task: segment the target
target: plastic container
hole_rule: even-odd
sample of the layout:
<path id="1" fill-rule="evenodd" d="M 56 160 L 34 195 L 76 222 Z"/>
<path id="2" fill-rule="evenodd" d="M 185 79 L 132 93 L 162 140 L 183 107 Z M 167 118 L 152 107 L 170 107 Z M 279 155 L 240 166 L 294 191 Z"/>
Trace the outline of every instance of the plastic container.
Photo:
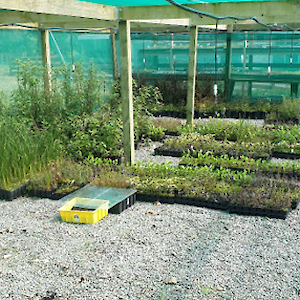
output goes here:
<path id="1" fill-rule="evenodd" d="M 118 214 L 119 214 L 125 210 L 133 205 L 136 201 L 136 194 L 134 193 L 126 198 L 122 201 L 117 204 L 109 209 L 109 213 Z"/>
<path id="2" fill-rule="evenodd" d="M 108 213 L 108 209 L 109 201 L 105 200 L 94 199 L 84 198 L 79 198 L 77 197 L 68 202 L 62 207 L 59 210 L 63 222 L 77 223 L 94 224 L 104 218 Z"/>

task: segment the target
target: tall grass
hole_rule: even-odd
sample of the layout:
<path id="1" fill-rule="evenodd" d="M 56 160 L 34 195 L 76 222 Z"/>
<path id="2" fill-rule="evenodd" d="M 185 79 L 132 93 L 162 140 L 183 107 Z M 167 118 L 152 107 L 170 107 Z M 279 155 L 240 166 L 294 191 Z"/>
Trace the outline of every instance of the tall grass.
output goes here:
<path id="1" fill-rule="evenodd" d="M 61 147 L 56 141 L 54 135 L 47 130 L 35 131 L 30 130 L 24 123 L 17 123 L 12 120 L 7 120 L 0 124 L 0 188 L 10 190 L 27 181 L 33 173 L 41 171 L 45 166 L 49 164 L 49 161 L 57 159 L 61 154 Z"/>

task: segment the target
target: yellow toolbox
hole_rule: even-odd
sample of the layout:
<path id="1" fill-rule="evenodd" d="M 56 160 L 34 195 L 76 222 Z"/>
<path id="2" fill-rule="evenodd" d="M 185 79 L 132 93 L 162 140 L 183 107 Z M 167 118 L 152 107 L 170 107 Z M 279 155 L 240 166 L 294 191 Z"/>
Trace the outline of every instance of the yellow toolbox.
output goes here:
<path id="1" fill-rule="evenodd" d="M 105 217 L 108 213 L 108 209 L 109 201 L 105 200 L 94 199 L 84 198 L 80 198 L 76 197 L 78 198 L 74 198 L 59 209 L 60 214 L 62 221 L 67 222 L 73 223 L 77 223 L 94 224 Z"/>

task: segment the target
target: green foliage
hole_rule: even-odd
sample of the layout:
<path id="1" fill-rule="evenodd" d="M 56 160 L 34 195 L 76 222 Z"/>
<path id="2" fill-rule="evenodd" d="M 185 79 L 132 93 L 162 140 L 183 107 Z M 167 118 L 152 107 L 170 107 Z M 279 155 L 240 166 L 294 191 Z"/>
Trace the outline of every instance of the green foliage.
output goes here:
<path id="1" fill-rule="evenodd" d="M 170 78 L 171 77 L 163 77 L 159 80 L 155 80 L 154 85 L 160 92 L 160 97 L 161 103 L 165 105 L 172 104 L 178 107 L 184 106 L 186 104 L 186 100 L 187 90 L 186 84 L 182 79 L 175 75 Z M 138 86 L 148 86 L 148 81 L 140 75 L 136 77 L 136 82 Z"/>
<path id="2" fill-rule="evenodd" d="M 181 120 L 173 118 L 172 119 L 168 118 L 163 118 L 158 117 L 160 118 L 155 118 L 151 119 L 151 121 L 154 127 L 161 128 L 166 132 L 180 132 L 183 127 L 187 127 L 183 125 Z"/>
<path id="3" fill-rule="evenodd" d="M 8 109 L 9 107 L 7 103 L 7 97 L 5 93 L 1 92 L 0 93 L 0 121 L 2 121 L 5 117 L 9 116 L 9 112 Z"/>
<path id="4" fill-rule="evenodd" d="M 194 132 L 204 136 L 207 135 L 211 135 L 217 140 L 244 142 L 263 143 L 267 142 L 276 144 L 284 141 L 292 145 L 300 142 L 300 125 L 269 125 L 261 127 L 246 123 L 242 121 L 235 122 L 237 123 L 218 120 L 212 120 L 209 122 L 203 123 L 199 122 L 192 128 L 188 126 L 181 128 L 180 132 L 185 133 L 189 133 Z"/>
<path id="5" fill-rule="evenodd" d="M 209 195 L 211 193 L 221 193 L 224 195 L 229 193 L 238 189 L 240 185 L 251 180 L 252 176 L 243 172 L 232 172 L 229 170 L 215 170 L 209 167 L 201 167 L 197 168 L 193 167 L 184 167 L 180 166 L 176 167 L 171 167 L 167 164 L 149 164 L 145 166 L 137 164 L 131 171 L 131 179 L 133 186 L 145 193 L 150 194 L 173 196 L 178 193 L 183 196 L 185 195 L 191 197 L 200 197 Z M 237 180 L 237 176 L 244 179 Z"/>
<path id="6" fill-rule="evenodd" d="M 31 184 L 30 188 L 38 189 L 48 191 L 58 188 L 57 192 L 69 192 L 89 182 L 93 175 L 93 171 L 92 167 L 83 163 L 79 162 L 69 159 L 58 159 L 48 163 L 41 172 L 35 173 L 31 180 Z"/>
<path id="7" fill-rule="evenodd" d="M 17 79 L 18 77 L 18 89 L 13 92 L 12 105 L 13 114 L 26 121 L 33 127 L 42 128 L 46 124 L 53 124 L 53 120 L 56 120 L 56 116 L 60 114 L 61 104 L 58 97 L 56 97 L 56 93 L 51 94 L 50 91 L 44 88 L 44 78 L 46 69 L 30 61 L 26 61 L 26 62 L 18 64 Z"/>
<path id="8" fill-rule="evenodd" d="M 134 112 L 142 114 L 143 116 L 147 115 L 151 115 L 150 110 L 154 107 L 161 104 L 162 96 L 158 88 L 150 85 L 148 86 L 138 86 L 134 79 L 132 84 L 133 98 L 133 106 Z M 121 96 L 121 89 L 120 82 L 116 81 L 113 85 L 111 94 L 108 100 L 109 105 L 114 109 L 119 109 L 122 103 Z"/>
<path id="9" fill-rule="evenodd" d="M 62 143 L 65 149 L 67 156 L 82 160 L 90 155 L 97 157 L 117 157 L 121 155 L 122 139 L 122 128 L 120 119 L 114 118 L 108 114 L 104 114 L 100 111 L 90 115 L 72 115 L 66 118 L 64 122 L 61 126 L 61 133 Z"/>
<path id="10" fill-rule="evenodd" d="M 66 115 L 74 114 L 78 115 L 87 114 L 89 115 L 93 113 L 93 111 L 101 105 L 102 100 L 102 96 L 103 76 L 98 74 L 97 70 L 92 62 L 87 71 L 84 70 L 82 64 L 78 63 L 73 70 L 73 66 L 63 66 L 55 71 L 58 78 L 58 84 L 55 90 L 59 91 L 62 101 L 63 105 L 62 110 L 65 116 Z"/>
<path id="11" fill-rule="evenodd" d="M 275 105 L 271 112 L 267 115 L 267 120 L 270 121 L 278 121 L 290 123 L 290 122 L 299 123 L 300 117 L 300 98 L 284 98 L 282 102 L 282 103 Z"/>
<path id="12" fill-rule="evenodd" d="M 272 144 L 269 142 L 262 143 L 250 142 L 233 142 L 224 140 L 218 141 L 214 140 L 214 135 L 210 134 L 202 135 L 195 133 L 189 133 L 185 134 L 181 134 L 179 137 L 175 138 L 166 139 L 164 142 L 164 146 L 168 148 L 173 148 L 178 149 L 186 153 L 189 151 L 195 155 L 197 155 L 199 151 L 212 151 L 216 155 L 222 155 L 227 154 L 227 155 L 236 157 L 242 155 L 250 157 L 262 157 L 268 158 L 273 148 Z"/>
<path id="13" fill-rule="evenodd" d="M 59 68 L 53 68 L 52 73 L 52 89 L 51 91 L 44 88 L 44 81 L 45 69 L 30 61 L 23 63 L 19 63 L 18 68 L 18 88 L 13 95 L 12 113 L 19 121 L 28 123 L 31 128 L 51 130 L 57 139 L 64 146 L 66 155 L 78 159 L 82 159 L 90 154 L 102 157 L 115 156 L 119 156 L 122 145 L 121 128 L 120 117 L 111 115 L 108 106 L 102 105 L 102 89 L 103 77 L 99 75 L 92 62 L 86 73 L 80 62 L 76 65 L 74 70 L 69 66 L 63 66 Z"/>
<path id="14" fill-rule="evenodd" d="M 132 167 L 130 175 L 132 183 L 132 187 L 136 188 L 142 192 L 151 195 L 194 197 L 199 197 L 208 201 L 220 201 L 225 200 L 229 201 L 231 205 L 243 206 L 257 208 L 268 208 L 282 210 L 288 210 L 293 202 L 298 200 L 300 193 L 297 186 L 280 179 L 272 180 L 260 176 L 256 176 L 248 171 L 234 171 L 229 169 L 223 168 L 216 169 L 212 166 L 196 167 L 198 166 L 187 167 L 181 166 L 175 167 L 171 167 L 167 164 L 151 164 L 144 166 L 141 164 L 136 164 L 136 166 Z"/>
<path id="15" fill-rule="evenodd" d="M 61 147 L 51 132 L 46 130 L 33 131 L 24 124 L 12 120 L 6 119 L 6 121 L 0 124 L 0 188 L 11 189 L 15 186 L 29 179 L 33 173 L 41 171 L 51 160 L 56 159 L 61 155 Z"/>
<path id="16" fill-rule="evenodd" d="M 289 183 L 285 181 L 275 180 L 270 180 L 266 178 L 257 177 L 252 183 L 250 187 L 246 187 L 238 193 L 234 193 L 232 199 L 232 205 L 245 207 L 269 209 L 286 211 L 289 210 L 293 202 L 295 202 L 299 197 L 299 189 L 295 184 Z"/>
<path id="17" fill-rule="evenodd" d="M 117 160 L 98 158 L 91 155 L 85 159 L 84 163 L 92 167 L 94 171 L 94 176 L 92 180 L 91 179 L 91 184 L 98 186 L 114 187 L 119 188 L 127 188 L 131 186 L 131 182 L 125 167 L 119 165 Z"/>
<path id="18" fill-rule="evenodd" d="M 284 153 L 295 154 L 299 155 L 300 153 L 300 143 L 293 143 L 293 144 L 288 142 L 284 140 L 278 143 L 274 146 L 274 151 L 280 152 Z"/>
<path id="19" fill-rule="evenodd" d="M 44 78 L 46 69 L 30 61 L 22 63 L 18 61 L 18 88 L 13 94 L 13 113 L 23 118 L 35 127 L 40 128 L 50 125 L 51 126 L 55 125 L 63 120 L 65 116 L 72 115 L 92 114 L 96 107 L 100 106 L 102 95 L 101 91 L 102 85 L 102 77 L 97 73 L 96 69 L 92 63 L 86 73 L 79 62 L 73 72 L 70 66 L 64 66 L 52 69 L 52 91 L 44 87 Z"/>
<path id="20" fill-rule="evenodd" d="M 294 98 L 296 99 L 290 99 L 284 98 L 280 106 L 279 104 L 278 111 L 278 119 L 284 121 L 291 121 L 295 120 L 298 122 L 300 118 L 300 99 Z"/>
<path id="21" fill-rule="evenodd" d="M 147 138 L 152 136 L 158 138 L 157 136 L 163 135 L 161 130 L 155 130 L 152 122 L 149 118 L 149 116 L 152 116 L 150 109 L 160 104 L 162 97 L 157 87 L 149 86 L 138 86 L 133 80 L 133 109 L 134 121 L 135 137 L 136 141 Z M 121 118 L 122 109 L 121 96 L 121 88 L 119 82 L 115 82 L 113 86 L 112 93 L 108 100 L 108 104 L 115 116 L 119 116 Z"/>
<path id="22" fill-rule="evenodd" d="M 272 177 L 276 174 L 280 174 L 283 176 L 288 174 L 292 176 L 300 175 L 300 166 L 299 162 L 290 163 L 290 162 L 277 163 L 270 160 L 254 159 L 244 156 L 238 158 L 230 157 L 227 155 L 218 156 L 214 156 L 212 152 L 203 153 L 203 151 L 199 152 L 197 157 L 192 157 L 189 153 L 180 159 L 180 164 L 194 166 L 214 166 L 217 168 L 226 168 L 242 170 L 246 170 L 259 173 L 263 172 L 269 174 L 268 176 Z"/>

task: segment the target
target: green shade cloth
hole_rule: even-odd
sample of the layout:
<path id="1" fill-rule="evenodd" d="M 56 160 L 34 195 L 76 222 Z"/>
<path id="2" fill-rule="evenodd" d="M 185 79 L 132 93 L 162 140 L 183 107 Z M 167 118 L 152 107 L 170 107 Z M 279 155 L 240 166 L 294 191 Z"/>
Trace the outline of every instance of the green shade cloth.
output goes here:
<path id="1" fill-rule="evenodd" d="M 81 1 L 93 3 L 100 4 L 115 6 L 147 6 L 166 5 L 170 5 L 170 3 L 164 0 L 130 0 L 126 1 L 118 0 L 83 0 Z M 251 0 L 230 0 L 232 1 L 224 0 L 202 0 L 204 1 L 198 0 L 187 0 L 189 1 L 178 0 L 177 3 L 182 4 L 192 4 L 211 3 L 215 3 L 228 2 L 226 3 L 234 2 L 232 3 L 239 2 L 248 2 Z M 256 0 L 256 2 L 266 2 L 275 1 L 277 0 Z M 286 0 L 281 0 L 284 1 Z"/>

